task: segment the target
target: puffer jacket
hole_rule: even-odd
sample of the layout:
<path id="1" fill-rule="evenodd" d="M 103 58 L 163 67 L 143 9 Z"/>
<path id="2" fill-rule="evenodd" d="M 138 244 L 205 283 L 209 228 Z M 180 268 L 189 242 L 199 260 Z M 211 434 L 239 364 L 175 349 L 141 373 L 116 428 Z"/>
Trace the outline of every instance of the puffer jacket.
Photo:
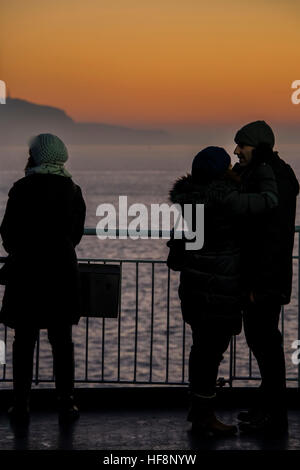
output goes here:
<path id="1" fill-rule="evenodd" d="M 241 283 L 240 244 L 240 231 L 243 218 L 247 218 L 251 214 L 263 214 L 272 211 L 278 204 L 278 197 L 276 181 L 272 169 L 264 163 L 260 169 L 260 193 L 254 194 L 240 194 L 238 182 L 232 177 L 232 172 L 228 172 L 224 177 L 208 182 L 195 183 L 191 175 L 185 176 L 176 181 L 170 192 L 171 203 L 178 204 L 184 209 L 184 204 L 204 204 L 204 246 L 198 250 L 187 250 L 185 246 L 185 239 L 175 239 L 173 235 L 167 245 L 170 249 L 167 264 L 171 269 L 181 271 L 179 290 L 183 317 L 186 322 L 192 324 L 198 323 L 208 318 L 212 320 L 221 319 L 232 323 L 233 333 L 238 333 L 241 325 L 241 310 L 243 298 L 243 287 Z"/>

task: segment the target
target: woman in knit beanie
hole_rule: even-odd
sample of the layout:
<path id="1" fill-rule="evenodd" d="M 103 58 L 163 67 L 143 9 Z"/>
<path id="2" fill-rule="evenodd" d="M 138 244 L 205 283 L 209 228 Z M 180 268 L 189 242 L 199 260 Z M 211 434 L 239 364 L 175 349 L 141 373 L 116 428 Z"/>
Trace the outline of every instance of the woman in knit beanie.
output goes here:
<path id="1" fill-rule="evenodd" d="M 30 140 L 29 157 L 25 170 L 25 176 L 16 182 L 10 190 L 6 210 L 0 229 L 3 245 L 9 255 L 6 272 L 5 289 L 0 316 L 0 322 L 15 330 L 15 337 L 13 345 L 13 371 L 14 405 L 10 410 L 11 419 L 28 423 L 29 417 L 29 404 L 32 376 L 34 350 L 40 329 L 47 329 L 53 353 L 53 362 L 60 417 L 64 419 L 73 419 L 78 417 L 78 410 L 74 403 L 74 355 L 72 337 L 72 325 L 77 324 L 81 311 L 79 273 L 75 249 L 84 232 L 85 206 L 80 187 L 73 182 L 70 173 L 65 169 L 64 165 L 68 158 L 68 153 L 63 141 L 53 134 L 41 134 Z"/>

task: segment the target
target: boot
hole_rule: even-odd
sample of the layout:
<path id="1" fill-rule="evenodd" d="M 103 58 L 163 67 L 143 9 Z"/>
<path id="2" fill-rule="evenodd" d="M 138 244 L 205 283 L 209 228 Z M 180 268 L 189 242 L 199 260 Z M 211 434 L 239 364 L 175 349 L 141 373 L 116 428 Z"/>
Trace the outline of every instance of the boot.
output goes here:
<path id="1" fill-rule="evenodd" d="M 54 345 L 53 350 L 53 361 L 55 378 L 57 395 L 58 405 L 59 420 L 68 422 L 73 421 L 79 418 L 79 411 L 74 401 L 74 372 L 75 368 L 74 353 L 74 346 L 73 343 L 65 350 L 57 350 Z"/>
<path id="2" fill-rule="evenodd" d="M 278 435 L 285 434 L 288 430 L 288 417 L 286 404 L 285 389 L 275 395 L 274 393 L 266 393 L 261 386 L 261 396 L 258 403 L 256 402 L 255 406 L 247 412 L 241 412 L 238 414 L 239 424 L 239 428 L 243 433 L 252 434 L 259 434 Z"/>
<path id="3" fill-rule="evenodd" d="M 21 424 L 28 424 L 30 417 L 30 396 L 32 380 L 33 356 L 33 350 L 32 353 L 28 350 L 24 351 L 19 345 L 14 342 L 13 345 L 13 380 L 14 402 L 13 406 L 8 409 L 9 418 L 16 423 Z"/>
<path id="4" fill-rule="evenodd" d="M 69 423 L 67 422 L 72 422 L 78 419 L 80 415 L 78 407 L 75 405 L 74 398 L 73 396 L 66 396 L 64 397 L 58 397 L 58 406 L 59 420 L 61 423 L 64 422 Z"/>
<path id="5" fill-rule="evenodd" d="M 25 406 L 15 405 L 11 406 L 8 411 L 9 418 L 11 422 L 18 425 L 25 426 L 29 424 L 30 418 L 30 410 L 29 406 L 23 405 Z"/>
<path id="6" fill-rule="evenodd" d="M 256 421 L 264 417 L 265 415 L 265 411 L 261 408 L 251 408 L 250 410 L 246 411 L 242 411 L 238 413 L 237 418 L 239 421 L 244 422 L 251 422 Z"/>
<path id="7" fill-rule="evenodd" d="M 214 409 L 215 395 L 208 397 L 203 396 L 196 394 L 192 394 L 191 406 L 188 415 L 187 420 L 192 422 L 192 432 L 200 434 L 218 436 L 222 437 L 231 436 L 237 433 L 238 428 L 234 425 L 228 425 L 222 422 L 215 416 Z"/>
<path id="8" fill-rule="evenodd" d="M 265 412 L 257 415 L 247 422 L 240 422 L 239 427 L 240 431 L 245 434 L 249 434 L 275 436 L 280 436 L 286 434 L 288 431 L 288 419 L 286 413 L 269 412 Z"/>

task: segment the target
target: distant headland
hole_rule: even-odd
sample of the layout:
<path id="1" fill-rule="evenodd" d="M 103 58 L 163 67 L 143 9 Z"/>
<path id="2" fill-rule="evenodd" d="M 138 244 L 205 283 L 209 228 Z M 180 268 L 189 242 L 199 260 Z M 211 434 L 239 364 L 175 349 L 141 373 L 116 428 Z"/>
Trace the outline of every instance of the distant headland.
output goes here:
<path id="1" fill-rule="evenodd" d="M 46 132 L 57 134 L 69 144 L 111 144 L 115 143 L 126 144 L 140 144 L 165 143 L 168 139 L 168 133 L 163 130 L 156 130 L 138 129 L 102 123 L 86 122 L 76 122 L 61 109 L 51 106 L 36 104 L 22 99 L 7 97 L 5 105 L 0 106 L 0 145 L 21 145 L 26 144 L 31 136 L 41 133 Z"/>

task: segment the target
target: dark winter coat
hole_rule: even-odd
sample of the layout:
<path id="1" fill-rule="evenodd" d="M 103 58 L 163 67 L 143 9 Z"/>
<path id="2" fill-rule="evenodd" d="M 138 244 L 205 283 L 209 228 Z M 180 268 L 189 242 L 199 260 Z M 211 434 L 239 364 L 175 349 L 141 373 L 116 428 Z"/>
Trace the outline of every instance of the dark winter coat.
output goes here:
<path id="1" fill-rule="evenodd" d="M 185 240 L 176 240 L 172 237 L 167 244 L 170 248 L 167 264 L 172 269 L 181 271 L 179 292 L 184 320 L 191 324 L 197 324 L 205 320 L 224 320 L 232 325 L 232 333 L 239 333 L 241 326 L 241 311 L 243 291 L 241 283 L 240 248 L 240 216 L 248 217 L 252 214 L 263 214 L 274 209 L 278 203 L 276 181 L 270 166 L 262 165 L 260 169 L 260 194 L 241 194 L 237 183 L 229 175 L 217 180 L 195 184 L 191 175 L 182 178 L 177 181 L 170 193 L 171 202 L 182 205 L 190 203 L 195 204 L 204 204 L 204 246 L 199 250 L 185 250 Z"/>
<path id="2" fill-rule="evenodd" d="M 78 324 L 80 313 L 80 292 L 79 275 L 75 247 L 80 241 L 84 230 L 85 206 L 80 187 L 74 184 L 71 178 L 50 174 L 33 174 L 17 181 L 9 192 L 9 197 L 3 221 L 0 230 L 5 250 L 9 253 L 9 271 L 0 316 L 0 321 L 11 327 L 30 325 L 45 329 L 54 324 Z"/>
<path id="3" fill-rule="evenodd" d="M 250 217 L 243 222 L 241 239 L 242 243 L 242 261 L 244 278 L 249 292 L 253 292 L 256 303 L 274 303 L 286 304 L 290 303 L 292 284 L 292 256 L 295 228 L 296 198 L 299 192 L 299 184 L 291 167 L 282 160 L 275 151 L 267 162 L 272 168 L 276 178 L 279 198 L 279 205 L 275 210 L 267 214 Z M 242 182 L 242 191 L 249 193 L 257 192 L 259 183 L 257 173 L 261 160 L 254 159 L 247 167 L 241 167 L 238 163 L 233 169 L 240 175 Z"/>

